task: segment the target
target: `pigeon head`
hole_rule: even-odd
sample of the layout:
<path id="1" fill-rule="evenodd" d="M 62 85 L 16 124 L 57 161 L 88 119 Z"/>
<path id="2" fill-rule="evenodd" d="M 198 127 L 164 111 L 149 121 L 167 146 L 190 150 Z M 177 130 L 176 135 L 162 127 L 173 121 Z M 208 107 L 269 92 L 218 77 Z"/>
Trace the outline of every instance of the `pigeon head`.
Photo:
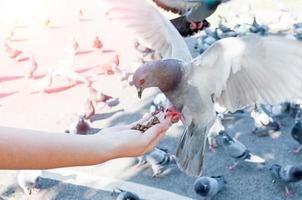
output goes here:
<path id="1" fill-rule="evenodd" d="M 163 93 L 174 90 L 178 86 L 181 81 L 182 77 L 182 62 L 178 60 L 174 59 L 167 59 L 165 60 L 161 60 L 149 62 L 144 64 L 137 69 L 133 76 L 133 83 L 137 89 L 138 93 L 138 97 L 141 98 L 142 93 L 144 89 L 151 87 L 158 87 Z"/>
<path id="2" fill-rule="evenodd" d="M 228 144 L 232 142 L 233 140 L 234 139 L 225 132 L 227 131 L 220 131 L 219 134 L 219 136 L 221 136 L 223 140 L 224 145 L 225 144 Z"/>
<path id="3" fill-rule="evenodd" d="M 273 175 L 274 177 L 279 178 L 279 173 L 281 169 L 281 166 L 277 164 L 273 164 L 269 169 Z"/>
<path id="4" fill-rule="evenodd" d="M 301 167 L 297 167 L 296 166 L 292 167 L 289 173 L 290 173 L 290 177 L 291 176 L 293 181 L 298 181 L 302 180 L 302 171 Z"/>
<path id="5" fill-rule="evenodd" d="M 202 178 L 198 178 L 195 182 L 194 187 L 195 192 L 201 196 L 207 196 L 210 190 L 210 183 L 208 179 L 204 177 L 200 177 Z"/>

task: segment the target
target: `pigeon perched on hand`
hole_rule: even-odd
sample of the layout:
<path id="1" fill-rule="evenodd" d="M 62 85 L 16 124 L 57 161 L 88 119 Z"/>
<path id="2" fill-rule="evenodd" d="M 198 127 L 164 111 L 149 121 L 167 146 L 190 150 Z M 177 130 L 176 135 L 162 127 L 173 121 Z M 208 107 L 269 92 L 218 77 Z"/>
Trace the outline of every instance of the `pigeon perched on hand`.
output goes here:
<path id="1" fill-rule="evenodd" d="M 224 2 L 229 0 L 194 0 L 196 1 L 188 0 L 153 0 L 158 6 L 168 11 L 172 11 L 173 12 L 182 15 L 179 17 L 171 20 L 171 22 L 179 32 L 182 36 L 186 36 L 191 35 L 209 26 L 209 22 L 205 20 L 214 13 L 219 5 Z"/>
<path id="2" fill-rule="evenodd" d="M 285 192 L 286 196 L 290 197 L 293 196 L 293 193 L 289 190 L 288 185 L 289 183 L 298 182 L 302 180 L 302 166 L 300 165 L 290 165 L 282 166 L 277 164 L 273 164 L 269 169 L 276 180 L 284 184 L 285 184 Z"/>
<path id="3" fill-rule="evenodd" d="M 222 176 L 215 176 L 207 177 L 203 176 L 196 179 L 194 185 L 194 189 L 197 194 L 210 200 L 211 199 L 220 191 L 222 190 L 227 183 L 224 177 Z"/>
<path id="4" fill-rule="evenodd" d="M 146 154 L 139 158 L 139 162 L 136 166 L 140 166 L 144 164 L 148 164 L 151 166 L 153 173 L 152 177 L 157 177 L 161 175 L 163 173 L 165 166 L 172 164 L 176 164 L 175 157 L 175 156 L 171 154 L 166 150 L 158 148 L 155 148 L 154 150 Z"/>
<path id="5" fill-rule="evenodd" d="M 168 19 L 163 16 L 155 7 L 142 0 L 112 0 L 108 1 L 102 0 L 102 4 L 108 5 L 106 13 L 107 20 L 113 20 L 121 22 L 146 44 L 161 54 L 164 59 L 145 63 L 137 69 L 133 76 L 133 82 L 138 91 L 138 96 L 141 97 L 144 90 L 151 87 L 158 87 L 182 115 L 185 128 L 176 152 L 178 166 L 187 174 L 197 176 L 201 175 L 202 171 L 206 135 L 215 120 L 214 102 L 217 101 L 231 112 L 256 102 L 276 104 L 285 100 L 302 96 L 301 84 L 302 76 L 302 43 L 300 42 L 276 36 L 261 37 L 256 35 L 232 38 L 225 38 L 216 42 L 202 54 L 193 59 L 187 45 L 182 37 Z"/>
<path id="6" fill-rule="evenodd" d="M 231 170 L 232 170 L 242 161 L 253 163 L 257 163 L 264 164 L 265 162 L 266 161 L 262 158 L 258 156 L 253 154 L 248 150 L 246 146 L 236 139 L 227 134 L 224 130 L 219 133 L 221 137 L 222 135 L 223 141 L 223 146 L 226 152 L 233 158 L 237 160 L 233 165 L 228 168 Z"/>

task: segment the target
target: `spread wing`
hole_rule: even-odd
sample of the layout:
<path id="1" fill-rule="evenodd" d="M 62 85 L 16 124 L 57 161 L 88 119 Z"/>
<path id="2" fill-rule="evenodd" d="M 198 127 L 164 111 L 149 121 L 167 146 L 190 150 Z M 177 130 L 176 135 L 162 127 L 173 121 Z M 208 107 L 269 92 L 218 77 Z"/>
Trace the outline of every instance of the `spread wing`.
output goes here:
<path id="1" fill-rule="evenodd" d="M 190 52 L 184 40 L 168 19 L 163 16 L 155 7 L 143 0 L 101 0 L 102 3 L 106 5 L 107 9 L 107 18 L 111 20 L 115 20 L 122 23 L 133 31 L 147 46 L 153 49 L 161 54 L 165 58 L 174 58 L 183 60 L 187 62 L 192 59 Z"/>
<path id="2" fill-rule="evenodd" d="M 302 81 L 302 43 L 300 42 L 276 36 L 263 37 L 255 36 L 248 36 L 241 38 L 229 38 L 221 40 L 213 45 L 203 54 L 192 61 L 192 67 L 190 73 L 190 80 L 193 84 L 198 86 L 201 95 L 210 95 L 222 104 L 232 111 L 244 106 L 255 103 L 263 103 L 276 104 L 287 100 L 300 98 L 302 94 L 301 79 Z"/>
<path id="3" fill-rule="evenodd" d="M 153 0 L 158 6 L 168 11 L 170 11 L 179 14 L 183 14 L 188 11 L 188 10 L 192 8 L 197 7 L 201 4 L 202 0 L 198 1 L 197 0 L 193 1 L 187 0 Z"/>

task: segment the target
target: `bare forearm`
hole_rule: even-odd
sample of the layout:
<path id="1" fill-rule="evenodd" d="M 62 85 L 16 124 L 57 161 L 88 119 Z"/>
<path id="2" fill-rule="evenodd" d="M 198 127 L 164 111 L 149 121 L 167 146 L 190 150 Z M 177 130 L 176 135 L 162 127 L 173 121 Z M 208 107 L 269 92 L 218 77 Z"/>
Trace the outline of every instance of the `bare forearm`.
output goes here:
<path id="1" fill-rule="evenodd" d="M 97 141 L 94 135 L 88 136 L 49 133 L 23 129 L 19 129 L 3 127 L 0 127 L 0 168 L 5 169 L 42 169 L 75 166 L 91 165 L 101 163 L 113 158 L 112 151 L 109 144 L 106 144 L 106 141 L 101 139 L 99 135 Z"/>

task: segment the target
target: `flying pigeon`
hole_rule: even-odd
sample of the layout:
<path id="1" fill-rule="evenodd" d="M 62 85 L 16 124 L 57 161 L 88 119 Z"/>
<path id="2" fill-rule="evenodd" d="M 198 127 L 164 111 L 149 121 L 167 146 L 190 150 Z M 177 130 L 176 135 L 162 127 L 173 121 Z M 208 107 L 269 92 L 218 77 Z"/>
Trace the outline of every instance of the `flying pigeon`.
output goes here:
<path id="1" fill-rule="evenodd" d="M 248 105 L 252 105 L 256 102 L 276 104 L 292 98 L 299 98 L 302 94 L 301 86 L 302 74 L 302 43 L 300 42 L 276 36 L 261 37 L 256 35 L 251 35 L 243 37 L 232 37 L 222 39 L 216 42 L 202 54 L 193 59 L 186 43 L 170 21 L 166 18 L 152 5 L 140 0 L 131 0 L 127 1 L 119 0 L 102 1 L 102 3 L 108 5 L 106 13 L 107 20 L 113 20 L 121 22 L 133 32 L 136 36 L 162 55 L 164 59 L 145 63 L 137 69 L 133 77 L 133 83 L 138 91 L 138 96 L 141 97 L 144 90 L 150 87 L 158 87 L 175 107 L 177 111 L 181 112 L 185 128 L 176 152 L 178 166 L 188 175 L 200 176 L 202 170 L 206 135 L 215 120 L 214 101 L 224 106 L 231 112 Z"/>
<path id="2" fill-rule="evenodd" d="M 168 11 L 172 11 L 173 12 L 181 15 L 181 16 L 171 20 L 171 22 L 179 32 L 182 36 L 186 36 L 191 35 L 200 30 L 202 30 L 210 25 L 206 19 L 214 13 L 219 5 L 228 0 L 153 0 L 158 6 Z"/>
<path id="3" fill-rule="evenodd" d="M 264 164 L 265 162 L 265 160 L 258 156 L 253 154 L 248 150 L 246 146 L 236 139 L 227 134 L 225 131 L 221 131 L 219 134 L 223 137 L 223 146 L 226 152 L 233 158 L 237 160 L 234 165 L 230 166 L 229 169 L 232 170 L 241 162 L 239 161 L 244 161 L 254 163 L 259 163 Z"/>
<path id="4" fill-rule="evenodd" d="M 206 199 L 210 199 L 215 196 L 218 192 L 222 190 L 227 183 L 224 177 L 222 176 L 215 176 L 207 177 L 203 176 L 201 177 L 200 177 L 195 180 L 194 187 L 195 192 L 199 195 L 206 198 Z"/>
<path id="5" fill-rule="evenodd" d="M 167 150 L 159 148 L 156 147 L 154 150 L 146 154 L 139 158 L 139 162 L 136 166 L 140 166 L 147 163 L 148 164 L 151 166 L 153 172 L 153 176 L 151 177 L 156 177 L 161 175 L 163 173 L 165 166 L 176 163 L 175 160 L 175 156 L 169 153 L 168 152 Z"/>
<path id="6" fill-rule="evenodd" d="M 293 196 L 293 193 L 289 190 L 288 185 L 289 183 L 298 182 L 302 180 L 302 166 L 300 165 L 290 165 L 282 166 L 277 164 L 273 164 L 269 169 L 276 180 L 284 184 L 285 184 L 285 192 L 286 196 L 290 197 Z"/>

